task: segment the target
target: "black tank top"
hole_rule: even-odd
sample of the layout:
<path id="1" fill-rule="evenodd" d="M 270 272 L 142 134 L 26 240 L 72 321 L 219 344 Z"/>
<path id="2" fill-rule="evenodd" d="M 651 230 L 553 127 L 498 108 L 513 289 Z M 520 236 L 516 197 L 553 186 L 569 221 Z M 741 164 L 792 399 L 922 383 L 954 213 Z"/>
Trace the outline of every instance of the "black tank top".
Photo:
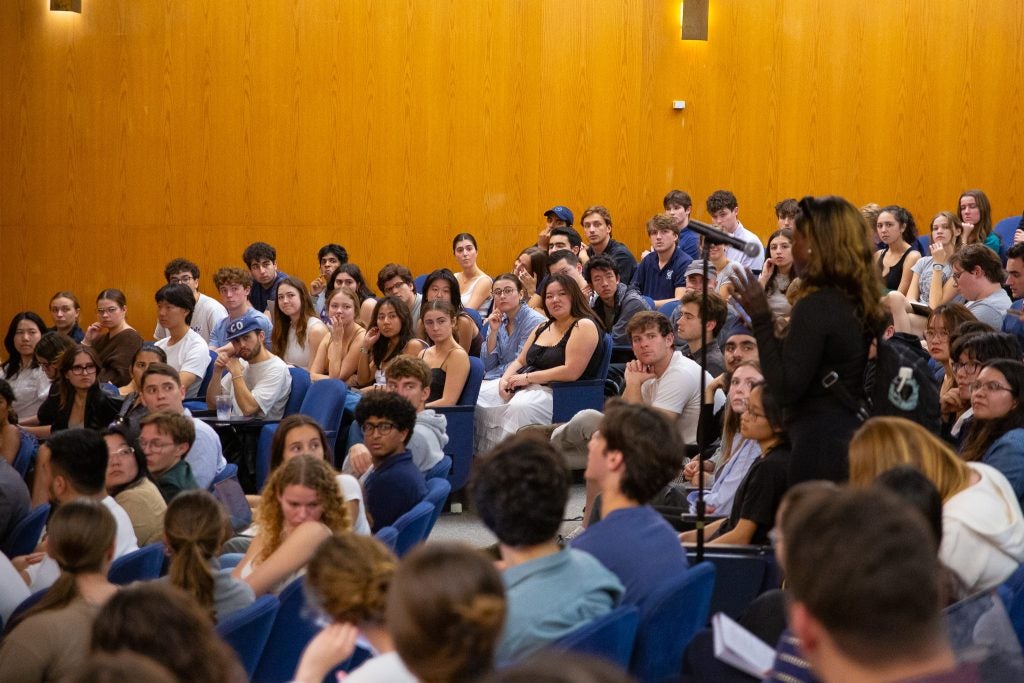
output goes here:
<path id="1" fill-rule="evenodd" d="M 560 366 L 565 364 L 565 349 L 570 336 L 577 326 L 578 320 L 569 327 L 555 346 L 542 346 L 534 342 L 528 350 L 526 359 L 528 371 L 544 370 Z M 605 338 L 602 334 L 590 360 L 583 373 L 578 379 L 583 380 L 596 378 L 602 361 Z M 539 327 L 535 338 L 539 337 L 553 322 L 549 321 Z"/>
<path id="2" fill-rule="evenodd" d="M 908 248 L 898 262 L 889 268 L 888 272 L 883 275 L 883 279 L 886 289 L 893 291 L 898 290 L 903 274 L 904 262 L 912 249 Z M 887 246 L 883 251 L 879 259 L 879 265 L 880 271 L 884 269 L 883 259 L 890 249 Z"/>

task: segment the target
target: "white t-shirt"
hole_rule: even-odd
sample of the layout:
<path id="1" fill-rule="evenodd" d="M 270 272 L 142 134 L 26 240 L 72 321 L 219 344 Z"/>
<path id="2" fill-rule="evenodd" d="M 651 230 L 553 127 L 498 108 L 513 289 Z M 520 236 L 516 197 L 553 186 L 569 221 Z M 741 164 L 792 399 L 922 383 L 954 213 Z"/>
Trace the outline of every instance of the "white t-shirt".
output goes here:
<path id="1" fill-rule="evenodd" d="M 418 679 L 407 669 L 396 651 L 386 653 L 376 656 L 366 661 L 355 670 L 345 677 L 346 683 L 417 683 Z"/>
<path id="2" fill-rule="evenodd" d="M 291 385 L 291 376 L 285 363 L 278 357 L 271 354 L 267 360 L 257 363 L 249 363 L 239 360 L 243 367 L 244 381 L 252 394 L 260 409 L 255 416 L 272 420 L 281 419 L 289 397 Z M 225 373 L 221 379 L 222 393 L 232 396 L 235 414 L 242 415 L 241 410 L 235 398 L 231 373 Z"/>
<path id="3" fill-rule="evenodd" d="M 13 407 L 20 420 L 36 417 L 40 406 L 49 394 L 51 383 L 41 367 L 34 368 L 22 368 L 13 378 L 6 378 L 2 370 L 0 370 L 0 378 L 7 380 L 15 394 L 16 399 Z"/>
<path id="4" fill-rule="evenodd" d="M 113 515 L 116 523 L 115 547 L 114 560 L 139 548 L 132 523 L 127 513 L 110 495 L 104 497 L 101 501 Z M 60 568 L 55 560 L 47 554 L 40 563 L 29 567 L 27 571 L 31 580 L 30 591 L 34 592 L 50 587 L 60 575 Z"/>
<path id="5" fill-rule="evenodd" d="M 993 467 L 977 462 L 969 462 L 967 466 L 981 477 L 979 482 L 956 494 L 946 501 L 942 508 L 943 535 L 939 555 L 944 564 L 957 573 L 971 593 L 990 589 L 1005 581 L 1024 560 L 1024 519 L 1016 496 L 1006 477 Z"/>
<path id="6" fill-rule="evenodd" d="M 202 337 L 207 344 L 209 342 L 212 332 L 219 322 L 227 318 L 228 314 L 224 306 L 217 300 L 204 294 L 200 293 L 194 309 L 190 327 Z M 154 339 L 159 340 L 169 337 L 169 332 L 158 323 L 154 332 Z"/>
<path id="7" fill-rule="evenodd" d="M 702 370 L 698 363 L 683 356 L 679 351 L 674 351 L 669 365 L 660 377 L 646 380 L 641 387 L 641 395 L 645 404 L 677 414 L 677 429 L 686 444 L 695 444 L 701 404 L 700 385 L 700 374 Z M 710 383 L 713 378 L 707 373 L 706 382 Z"/>
<path id="8" fill-rule="evenodd" d="M 336 478 L 344 500 L 347 502 L 354 500 L 358 501 L 358 512 L 356 520 L 353 521 L 353 532 L 358 534 L 367 536 L 371 535 L 371 528 L 369 524 L 364 505 L 362 489 L 358 481 L 354 476 L 347 474 L 339 474 Z"/>
<path id="9" fill-rule="evenodd" d="M 736 262 L 754 271 L 759 271 L 763 269 L 765 259 L 763 246 L 758 236 L 745 228 L 742 223 L 738 223 L 735 231 L 732 236 L 749 243 L 756 243 L 760 251 L 759 256 L 753 257 L 749 256 L 744 252 L 731 246 L 727 247 L 726 254 L 728 259 Z"/>
<path id="10" fill-rule="evenodd" d="M 204 375 L 210 362 L 210 352 L 206 341 L 194 330 L 190 329 L 182 339 L 175 344 L 171 343 L 170 337 L 158 340 L 155 345 L 164 350 L 167 356 L 167 363 L 180 372 L 188 372 L 199 378 L 187 388 L 186 399 L 198 397 L 198 391 Z"/>

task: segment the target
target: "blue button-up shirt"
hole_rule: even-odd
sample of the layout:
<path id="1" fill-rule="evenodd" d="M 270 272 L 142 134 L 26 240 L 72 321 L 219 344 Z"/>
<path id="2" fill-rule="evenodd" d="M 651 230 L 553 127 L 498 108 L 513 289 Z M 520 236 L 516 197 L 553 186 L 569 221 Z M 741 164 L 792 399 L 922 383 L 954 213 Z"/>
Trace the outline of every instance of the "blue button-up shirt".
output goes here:
<path id="1" fill-rule="evenodd" d="M 510 336 L 506 325 L 508 316 L 504 317 L 497 331 L 497 338 L 494 352 L 488 353 L 487 339 L 492 330 L 486 323 L 483 327 L 484 342 L 481 346 L 480 354 L 485 370 L 484 380 L 490 380 L 497 379 L 501 377 L 509 364 L 517 358 L 530 334 L 540 324 L 546 320 L 544 316 L 523 303 L 520 307 L 513 320 L 514 330 Z"/>

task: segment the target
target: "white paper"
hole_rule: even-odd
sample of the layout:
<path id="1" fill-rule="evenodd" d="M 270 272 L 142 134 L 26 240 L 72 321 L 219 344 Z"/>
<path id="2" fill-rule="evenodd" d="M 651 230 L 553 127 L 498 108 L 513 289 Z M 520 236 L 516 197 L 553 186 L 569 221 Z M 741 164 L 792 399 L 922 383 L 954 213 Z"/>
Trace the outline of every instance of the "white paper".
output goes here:
<path id="1" fill-rule="evenodd" d="M 750 675 L 760 678 L 766 676 L 773 666 L 775 655 L 775 650 L 723 613 L 719 612 L 714 615 L 712 621 L 714 653 L 716 658 Z"/>

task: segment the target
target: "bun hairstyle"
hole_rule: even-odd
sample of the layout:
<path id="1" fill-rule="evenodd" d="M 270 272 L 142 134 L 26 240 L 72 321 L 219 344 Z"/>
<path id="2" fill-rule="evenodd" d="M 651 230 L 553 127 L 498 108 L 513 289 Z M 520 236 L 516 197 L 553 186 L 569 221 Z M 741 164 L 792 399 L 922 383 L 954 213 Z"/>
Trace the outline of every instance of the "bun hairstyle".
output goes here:
<path id="1" fill-rule="evenodd" d="M 500 575 L 489 558 L 463 544 L 439 543 L 419 546 L 401 561 L 388 592 L 387 622 L 401 659 L 422 683 L 461 683 L 475 680 L 493 668 L 495 649 L 504 624 L 506 609 L 504 586 Z"/>
<path id="2" fill-rule="evenodd" d="M 325 539 L 307 565 L 306 590 L 310 604 L 315 604 L 336 622 L 385 624 L 388 590 L 399 562 L 394 554 L 375 538 L 345 532 Z"/>

